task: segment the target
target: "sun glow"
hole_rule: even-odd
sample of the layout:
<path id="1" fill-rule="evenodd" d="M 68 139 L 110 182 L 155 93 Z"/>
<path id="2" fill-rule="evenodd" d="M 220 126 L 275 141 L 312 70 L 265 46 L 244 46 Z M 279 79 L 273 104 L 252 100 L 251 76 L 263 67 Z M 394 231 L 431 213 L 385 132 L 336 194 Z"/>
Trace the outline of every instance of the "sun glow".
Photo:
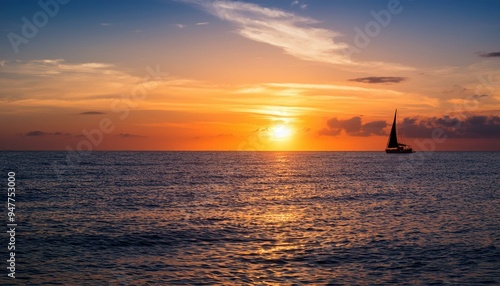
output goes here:
<path id="1" fill-rule="evenodd" d="M 288 126 L 283 124 L 279 124 L 277 125 L 276 125 L 271 128 L 272 138 L 273 140 L 278 141 L 282 141 L 290 139 L 292 134 L 293 133 L 291 128 Z"/>

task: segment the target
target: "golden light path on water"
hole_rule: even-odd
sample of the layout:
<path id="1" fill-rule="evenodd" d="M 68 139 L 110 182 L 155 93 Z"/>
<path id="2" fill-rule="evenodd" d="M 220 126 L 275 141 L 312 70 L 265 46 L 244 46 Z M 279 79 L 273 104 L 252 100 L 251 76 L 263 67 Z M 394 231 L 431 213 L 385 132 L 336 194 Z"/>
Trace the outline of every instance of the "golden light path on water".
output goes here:
<path id="1" fill-rule="evenodd" d="M 449 283 L 463 285 L 497 282 L 496 261 L 500 258 L 498 228 L 500 217 L 497 211 L 498 191 L 494 182 L 499 160 L 497 153 L 436 153 L 423 164 L 406 164 L 404 159 L 377 152 L 104 152 L 86 158 L 78 168 L 67 172 L 64 181 L 55 183 L 43 162 L 65 157 L 63 152 L 39 152 L 23 156 L 33 163 L 25 171 L 31 179 L 23 178 L 24 191 L 22 208 L 23 234 L 23 249 L 18 256 L 24 259 L 23 274 L 34 284 L 59 282 L 65 284 L 97 283 L 110 281 L 123 284 L 157 284 L 278 285 L 289 284 L 344 285 Z M 23 160 L 13 155 L 5 160 Z"/>

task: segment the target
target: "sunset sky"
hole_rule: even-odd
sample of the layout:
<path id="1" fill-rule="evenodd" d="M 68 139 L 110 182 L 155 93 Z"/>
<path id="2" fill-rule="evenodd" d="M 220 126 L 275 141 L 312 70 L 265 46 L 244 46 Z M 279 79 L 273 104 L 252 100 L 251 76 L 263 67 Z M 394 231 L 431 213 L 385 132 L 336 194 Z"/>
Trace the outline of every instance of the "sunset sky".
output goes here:
<path id="1" fill-rule="evenodd" d="M 395 0 L 366 1 L 348 0 L 318 1 L 311 0 L 243 1 L 209 0 L 105 1 L 61 0 L 21 1 L 1 0 L 0 5 L 0 121 L 0 150 L 62 150 L 66 149 L 119 150 L 384 150 L 396 107 L 406 142 L 418 150 L 500 150 L 500 1 L 439 1 Z"/>

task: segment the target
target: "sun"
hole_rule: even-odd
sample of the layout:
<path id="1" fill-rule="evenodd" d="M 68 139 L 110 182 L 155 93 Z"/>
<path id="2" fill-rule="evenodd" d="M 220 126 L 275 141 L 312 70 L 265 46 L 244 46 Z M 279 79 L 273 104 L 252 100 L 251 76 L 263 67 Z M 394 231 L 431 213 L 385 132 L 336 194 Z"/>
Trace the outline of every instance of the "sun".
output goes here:
<path id="1" fill-rule="evenodd" d="M 279 124 L 272 127 L 271 128 L 272 139 L 276 141 L 282 141 L 290 139 L 290 138 L 292 134 L 292 129 L 288 126 L 283 124 Z"/>

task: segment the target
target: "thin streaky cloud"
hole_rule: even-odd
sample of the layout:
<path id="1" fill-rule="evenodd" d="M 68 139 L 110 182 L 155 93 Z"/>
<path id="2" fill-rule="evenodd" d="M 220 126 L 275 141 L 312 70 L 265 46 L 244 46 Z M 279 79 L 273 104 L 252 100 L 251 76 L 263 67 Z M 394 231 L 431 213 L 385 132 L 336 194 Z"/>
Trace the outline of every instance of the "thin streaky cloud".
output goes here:
<path id="1" fill-rule="evenodd" d="M 33 131 L 30 131 L 24 134 L 24 136 L 32 137 L 49 136 L 68 136 L 72 135 L 70 133 L 56 132 L 48 132 L 37 130 Z"/>
<path id="2" fill-rule="evenodd" d="M 298 5 L 301 9 L 305 9 L 307 8 L 309 4 L 304 3 L 300 3 L 298 0 L 294 0 L 291 4 L 291 6 L 296 6 Z"/>
<path id="3" fill-rule="evenodd" d="M 121 133 L 116 135 L 115 136 L 115 137 L 126 138 L 144 138 L 148 136 L 146 136 L 140 135 L 128 133 Z"/>
<path id="4" fill-rule="evenodd" d="M 293 83 L 266 83 L 265 86 L 276 87 L 289 88 L 306 89 L 329 90 L 351 91 L 362 92 L 378 92 L 382 91 L 386 93 L 394 94 L 398 95 L 402 93 L 392 90 L 385 90 L 366 88 L 361 87 L 344 85 L 326 84 L 315 84 Z"/>
<path id="5" fill-rule="evenodd" d="M 26 133 L 25 136 L 35 137 L 37 136 L 41 136 L 48 135 L 48 133 L 41 131 L 37 130 L 35 131 L 31 131 Z"/>
<path id="6" fill-rule="evenodd" d="M 197 22 L 199 23 L 194 24 L 198 26 L 207 25 L 210 23 L 208 22 Z"/>
<path id="7" fill-rule="evenodd" d="M 220 0 L 215 1 L 193 0 L 184 0 L 183 2 L 199 5 L 204 8 L 207 12 L 221 19 L 236 25 L 238 34 L 246 38 L 278 47 L 282 49 L 288 54 L 303 60 L 314 61 L 335 64 L 342 64 L 346 65 L 355 64 L 351 60 L 344 55 L 344 51 L 349 46 L 345 43 L 334 41 L 335 37 L 342 35 L 340 33 L 326 29 L 313 27 L 312 24 L 317 24 L 320 22 L 311 18 L 299 16 L 292 13 L 273 8 L 266 8 L 255 4 Z"/>
<path id="8" fill-rule="evenodd" d="M 369 77 L 359 78 L 349 79 L 349 81 L 353 81 L 357 82 L 373 84 L 382 83 L 399 83 L 404 81 L 407 79 L 404 77 L 378 77 L 372 76 L 374 77 Z"/>
<path id="9" fill-rule="evenodd" d="M 491 57 L 500 57 L 500 52 L 492 52 L 488 53 L 480 53 L 479 56 L 482 57 L 490 58 Z"/>
<path id="10" fill-rule="evenodd" d="M 301 16 L 275 8 L 267 8 L 254 4 L 235 1 L 219 0 L 179 0 L 185 3 L 197 5 L 203 8 L 206 12 L 230 23 L 236 26 L 238 34 L 251 40 L 271 45 L 282 49 L 285 53 L 302 60 L 341 65 L 345 67 L 366 68 L 396 71 L 410 71 L 414 68 L 398 64 L 373 61 L 358 62 L 350 59 L 346 52 L 350 47 L 347 43 L 335 41 L 336 37 L 342 36 L 340 32 L 312 26 L 321 23 L 315 19 Z"/>
<path id="11" fill-rule="evenodd" d="M 96 71 L 106 72 L 113 68 L 114 66 L 110 64 L 94 62 L 74 64 L 70 63 L 66 63 L 64 59 L 39 59 L 41 60 L 21 61 L 17 61 L 5 66 L 4 72 L 13 74 L 34 75 L 56 75 L 64 73 L 92 73 Z"/>
<path id="12" fill-rule="evenodd" d="M 107 113 L 95 111 L 88 111 L 86 112 L 79 113 L 79 115 L 102 115 Z"/>

